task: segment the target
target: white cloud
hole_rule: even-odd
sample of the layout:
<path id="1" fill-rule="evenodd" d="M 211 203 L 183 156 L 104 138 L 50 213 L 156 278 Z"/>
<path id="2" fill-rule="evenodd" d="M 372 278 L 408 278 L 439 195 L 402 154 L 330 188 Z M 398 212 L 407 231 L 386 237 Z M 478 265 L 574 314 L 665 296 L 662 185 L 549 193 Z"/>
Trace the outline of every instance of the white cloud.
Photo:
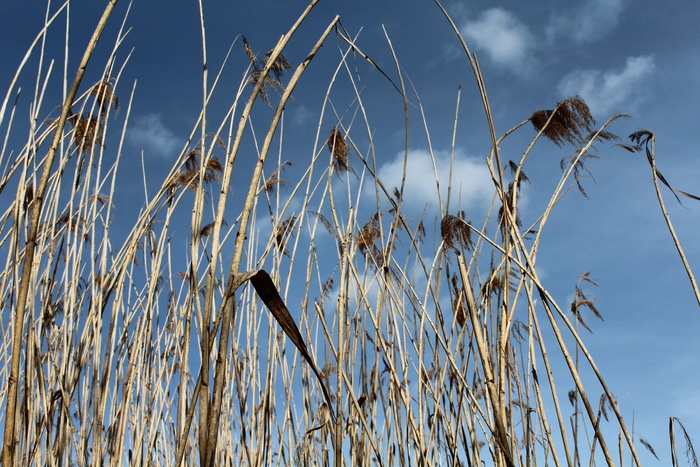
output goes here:
<path id="1" fill-rule="evenodd" d="M 655 72 L 655 62 L 652 56 L 628 57 L 624 69 L 617 71 L 613 70 L 603 71 L 594 69 L 574 71 L 563 78 L 558 85 L 559 92 L 565 97 L 578 94 L 587 102 L 593 114 L 605 117 L 612 113 L 626 112 L 630 111 L 629 107 L 635 107 L 644 96 L 647 79 Z M 621 108 L 626 105 L 628 108 Z"/>
<path id="2" fill-rule="evenodd" d="M 442 152 L 435 153 L 435 168 L 428 151 L 421 149 L 409 150 L 407 165 L 407 171 L 404 195 L 404 202 L 420 210 L 428 203 L 435 210 L 438 206 L 438 195 L 436 177 L 439 182 L 443 203 L 446 199 L 449 179 L 450 157 L 448 153 Z M 452 169 L 452 178 L 451 205 L 470 208 L 480 204 L 487 205 L 490 201 L 494 190 L 486 163 L 481 160 L 458 153 L 454 157 Z M 399 153 L 393 160 L 381 166 L 378 173 L 380 179 L 388 190 L 401 186 L 404 153 Z"/>
<path id="3" fill-rule="evenodd" d="M 623 7 L 623 0 L 588 0 L 578 9 L 553 16 L 548 31 L 550 38 L 554 38 L 563 36 L 569 37 L 574 41 L 580 43 L 589 43 L 600 39 L 617 27 Z"/>
<path id="4" fill-rule="evenodd" d="M 313 118 L 317 116 L 315 113 L 310 110 L 307 106 L 302 104 L 293 110 L 292 115 L 292 123 L 296 126 L 303 126 L 309 123 Z"/>
<path id="5" fill-rule="evenodd" d="M 161 114 L 147 114 L 136 119 L 134 124 L 129 127 L 126 137 L 128 142 L 142 150 L 146 151 L 146 155 L 153 154 L 162 157 L 171 156 L 176 157 L 181 149 L 181 143 L 172 132 L 163 125 Z"/>
<path id="6" fill-rule="evenodd" d="M 500 8 L 492 8 L 481 13 L 476 21 L 467 21 L 460 30 L 468 42 L 473 42 L 477 48 L 485 51 L 491 60 L 498 65 L 518 71 L 528 71 L 521 68 L 526 65 L 531 57 L 534 44 L 534 38 L 527 26 L 520 22 L 518 18 L 511 12 Z"/>

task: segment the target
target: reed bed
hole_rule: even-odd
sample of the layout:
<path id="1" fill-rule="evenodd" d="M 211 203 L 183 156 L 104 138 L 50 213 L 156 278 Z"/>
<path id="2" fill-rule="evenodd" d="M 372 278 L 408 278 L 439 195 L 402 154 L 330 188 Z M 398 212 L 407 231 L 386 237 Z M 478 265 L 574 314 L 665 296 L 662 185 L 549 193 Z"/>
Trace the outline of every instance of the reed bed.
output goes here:
<path id="1" fill-rule="evenodd" d="M 523 123 L 498 136 L 477 59 L 454 29 L 474 73 L 492 142 L 487 162 L 494 194 L 484 218 L 471 219 L 454 193 L 461 174 L 435 181 L 437 196 L 420 218 L 407 214 L 405 183 L 387 187 L 378 175 L 371 114 L 366 113 L 358 82 L 357 60 L 383 74 L 396 102 L 403 102 L 407 126 L 416 119 L 431 141 L 417 91 L 408 88 L 400 63 L 378 64 L 334 17 L 300 64 L 290 64 L 283 52 L 318 0 L 312 1 L 273 49 L 263 53 L 241 37 L 221 67 L 239 67 L 245 72 L 222 120 L 211 117 L 211 99 L 221 95 L 219 73 L 203 72 L 202 107 L 185 146 L 167 174 L 138 209 L 115 205 L 134 90 L 120 79 L 129 58 L 118 60 L 122 29 L 96 83 L 65 79 L 66 96 L 46 95 L 43 81 L 56 79 L 47 66 L 37 76 L 31 127 L 21 147 L 2 146 L 0 188 L 7 207 L 0 216 L 0 249 L 5 265 L 0 277 L 3 312 L 0 354 L 0 393 L 4 406 L 3 465 L 301 465 L 409 465 L 500 466 L 641 464 L 636 443 L 617 402 L 584 343 L 588 320 L 602 317 L 591 294 L 595 279 L 583 270 L 572 303 L 559 304 L 540 279 L 536 266 L 540 240 L 562 197 L 576 195 L 594 144 L 617 139 L 610 128 L 620 115 L 597 126 L 584 101 L 575 96 L 523 117 Z M 328 37 L 338 41 L 337 62 L 303 160 L 288 161 L 282 122 L 285 106 Z M 518 205 L 533 148 L 548 140 L 570 151 L 547 202 L 536 216 L 522 216 Z M 16 91 L 13 80 L 0 110 L 4 141 L 18 141 Z M 532 136 L 516 157 L 503 155 L 500 145 L 514 132 Z M 345 111 L 332 106 L 330 97 L 338 86 L 348 86 L 354 97 Z M 109 5 L 82 60 L 86 65 L 115 3 Z M 248 132 L 254 106 L 268 106 L 269 119 Z M 42 39 L 55 20 L 50 16 L 28 54 L 43 56 Z M 647 134 L 632 140 L 631 151 L 654 143 Z M 255 158 L 241 158 L 241 147 L 255 147 Z M 59 118 L 45 111 L 61 101 Z M 206 63 L 206 31 L 202 17 L 202 46 Z M 124 211 L 134 220 L 123 233 Z M 683 424 L 671 419 L 672 434 Z M 455 111 L 455 136 L 460 115 Z"/>

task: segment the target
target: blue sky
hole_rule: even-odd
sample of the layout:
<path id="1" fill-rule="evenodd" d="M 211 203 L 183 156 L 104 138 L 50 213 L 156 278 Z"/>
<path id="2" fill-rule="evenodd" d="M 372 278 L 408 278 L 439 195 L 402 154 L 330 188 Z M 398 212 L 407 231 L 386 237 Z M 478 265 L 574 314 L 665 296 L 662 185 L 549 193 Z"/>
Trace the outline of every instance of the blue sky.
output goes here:
<path id="1" fill-rule="evenodd" d="M 557 101 L 578 93 L 586 100 L 599 124 L 618 112 L 631 115 L 611 128 L 623 138 L 642 127 L 655 132 L 658 168 L 675 188 L 700 195 L 700 169 L 696 140 L 700 126 L 700 33 L 700 3 L 676 0 L 663 2 L 627 0 L 462 2 L 443 2 L 480 61 L 498 133 L 503 133 L 540 109 L 553 108 Z M 700 432 L 700 312 L 658 207 L 646 158 L 602 143 L 598 147 L 600 158 L 589 167 L 595 179 L 583 180 L 589 199 L 572 190 L 557 207 L 544 237 L 538 263 L 545 285 L 561 303 L 568 303 L 579 275 L 588 270 L 600 286 L 592 290 L 605 322 L 590 320 L 594 333 L 584 337 L 628 419 L 634 418 L 634 430 L 654 446 L 664 465 L 668 450 L 668 416 L 679 417 L 695 441 Z M 484 162 L 490 145 L 475 81 L 459 43 L 437 6 L 431 0 L 334 2 L 321 0 L 285 53 L 292 64 L 299 63 L 336 13 L 350 34 L 360 33 L 357 44 L 394 80 L 397 72 L 381 26 L 387 31 L 401 64 L 424 105 L 434 151 L 446 159 L 450 146 L 457 91 L 462 85 L 456 175 L 462 178 L 462 204 L 476 219 L 490 199 L 491 188 Z M 200 109 L 202 60 L 198 10 L 194 0 L 134 2 L 125 23 L 130 30 L 120 48 L 122 61 L 131 53 L 121 78 L 122 102 L 137 81 L 125 146 L 137 161 L 133 174 L 122 168 L 121 183 L 134 189 L 133 203 L 143 202 L 139 154 L 143 153 L 148 179 L 159 180 L 182 148 Z M 269 50 L 307 3 L 276 0 L 241 3 L 204 0 L 210 73 L 217 69 L 234 40 L 243 33 L 256 51 Z M 399 183 L 391 179 L 404 149 L 402 100 L 385 79 L 358 57 L 365 102 L 376 137 L 379 174 L 389 187 Z M 313 135 L 330 74 L 339 54 L 332 35 L 300 84 L 286 112 L 285 141 L 292 146 Z M 4 47 L 0 48 L 0 89 L 5 90 L 26 49 L 43 22 L 44 2 L 7 0 L 0 3 Z M 559 174 L 559 160 L 571 151 L 543 141 L 526 172 L 532 183 L 525 195 L 524 216 L 537 214 Z M 700 266 L 700 248 L 696 235 L 700 219 L 700 204 L 685 198 L 681 207 L 665 189 L 667 207 L 692 266 Z M 435 184 L 426 185 L 427 145 L 418 117 L 411 126 L 409 189 L 417 213 L 421 211 Z M 74 2 L 71 7 L 72 64 L 77 64 L 79 53 L 102 10 L 102 2 Z M 247 62 L 239 42 L 223 77 L 234 94 Z M 97 53 L 106 56 L 129 3 L 121 1 Z M 516 161 L 534 133 L 527 127 L 500 148 Z M 50 44 L 47 55 L 61 61 L 63 43 Z M 88 70 L 87 83 L 98 81 L 102 68 Z M 350 104 L 340 95 L 334 97 L 339 114 Z M 30 101 L 31 85 L 25 88 L 25 104 Z M 651 466 L 657 461 L 644 453 Z"/>

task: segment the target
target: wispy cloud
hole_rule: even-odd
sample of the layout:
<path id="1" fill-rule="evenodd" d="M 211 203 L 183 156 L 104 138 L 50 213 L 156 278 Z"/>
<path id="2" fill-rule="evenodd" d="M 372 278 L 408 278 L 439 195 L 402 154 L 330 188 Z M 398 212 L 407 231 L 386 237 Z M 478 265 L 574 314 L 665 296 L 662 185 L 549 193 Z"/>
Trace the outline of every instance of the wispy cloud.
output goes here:
<path id="1" fill-rule="evenodd" d="M 291 123 L 295 126 L 301 126 L 305 125 L 310 122 L 315 115 L 306 105 L 302 104 L 295 107 L 291 112 Z"/>
<path id="2" fill-rule="evenodd" d="M 623 0 L 589 0 L 576 8 L 563 13 L 553 15 L 548 30 L 549 39 L 556 39 L 560 37 L 567 37 L 578 43 L 589 43 L 600 39 L 616 28 L 619 22 L 623 7 Z"/>
<path id="3" fill-rule="evenodd" d="M 445 152 L 435 153 L 435 166 L 429 152 L 423 149 L 412 149 L 408 155 L 406 182 L 403 202 L 418 209 L 422 209 L 427 203 L 437 209 L 438 203 L 438 195 L 436 177 L 440 184 L 442 200 L 446 201 L 447 190 L 449 178 L 450 160 L 449 154 Z M 487 205 L 490 201 L 494 190 L 486 163 L 476 158 L 470 157 L 458 152 L 454 158 L 452 170 L 452 203 L 459 204 L 464 208 L 472 208 L 478 205 Z M 401 185 L 404 153 L 400 153 L 391 161 L 381 166 L 378 172 L 379 177 L 388 190 Z"/>
<path id="4" fill-rule="evenodd" d="M 126 137 L 128 142 L 139 149 L 145 151 L 147 155 L 154 155 L 159 157 L 176 156 L 180 150 L 182 142 L 168 129 L 163 125 L 161 114 L 149 114 L 137 118 L 134 124 L 129 127 Z"/>
<path id="5" fill-rule="evenodd" d="M 563 78 L 558 85 L 558 89 L 561 95 L 565 97 L 578 94 L 586 101 L 594 115 L 606 117 L 613 113 L 628 112 L 644 98 L 647 90 L 645 85 L 655 70 L 655 62 L 652 56 L 628 57 L 624 68 L 620 70 L 612 70 L 604 71 L 592 69 L 574 71 Z"/>
<path id="6" fill-rule="evenodd" d="M 529 62 L 533 54 L 535 40 L 528 27 L 521 22 L 512 12 L 499 8 L 492 8 L 481 13 L 475 21 L 466 21 L 462 26 L 461 31 L 466 40 L 474 44 L 476 48 L 484 51 L 495 64 L 519 72 L 526 72 L 531 68 Z"/>

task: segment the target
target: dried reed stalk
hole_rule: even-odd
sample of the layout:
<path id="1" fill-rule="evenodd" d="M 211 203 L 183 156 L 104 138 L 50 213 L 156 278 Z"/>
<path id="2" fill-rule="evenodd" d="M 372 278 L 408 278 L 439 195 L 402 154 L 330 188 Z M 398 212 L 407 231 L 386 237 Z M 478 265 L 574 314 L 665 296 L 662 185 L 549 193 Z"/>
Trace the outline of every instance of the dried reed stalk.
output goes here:
<path id="1" fill-rule="evenodd" d="M 23 265 L 23 270 L 18 292 L 14 320 L 12 346 L 12 360 L 10 373 L 8 377 L 5 427 L 4 431 L 2 459 L 5 466 L 15 465 L 15 448 L 17 441 L 15 435 L 15 425 L 18 415 L 17 408 L 18 381 L 23 332 L 30 281 L 32 273 L 40 218 L 42 207 L 42 200 L 52 172 L 53 161 L 60 142 L 63 136 L 63 130 L 70 114 L 71 107 L 80 85 L 89 61 L 101 34 L 118 0 L 109 0 L 82 57 L 80 65 L 66 96 L 56 128 L 51 146 L 47 155 L 42 175 L 36 189 L 36 195 L 33 206 Z"/>

